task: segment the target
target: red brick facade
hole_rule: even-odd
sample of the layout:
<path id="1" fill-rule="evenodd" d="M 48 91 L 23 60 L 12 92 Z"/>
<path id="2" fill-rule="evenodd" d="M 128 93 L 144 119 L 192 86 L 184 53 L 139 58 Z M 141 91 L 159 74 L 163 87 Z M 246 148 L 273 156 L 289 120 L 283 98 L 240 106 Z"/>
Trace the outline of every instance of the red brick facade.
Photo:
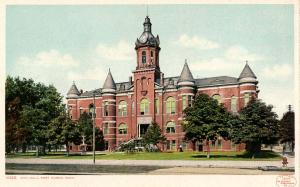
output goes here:
<path id="1" fill-rule="evenodd" d="M 160 71 L 159 62 L 159 53 L 160 49 L 158 35 L 156 38 L 152 35 L 150 19 L 146 18 L 144 25 L 145 29 L 141 37 L 136 41 L 137 63 L 137 67 L 129 81 L 115 84 L 110 71 L 107 79 L 102 88 L 92 91 L 79 93 L 74 83 L 67 96 L 67 103 L 70 115 L 73 120 L 78 120 L 81 112 L 88 112 L 93 105 L 93 93 L 95 93 L 96 116 L 95 118 L 96 126 L 103 131 L 107 149 L 113 150 L 122 142 L 142 136 L 148 126 L 154 120 L 159 126 L 169 142 L 165 145 L 160 145 L 163 150 L 177 150 L 180 144 L 185 149 L 199 149 L 205 151 L 207 146 L 184 141 L 184 133 L 182 130 L 181 123 L 184 117 L 182 112 L 184 108 L 190 106 L 196 94 L 201 93 L 205 93 L 219 100 L 228 110 L 235 113 L 245 106 L 251 97 L 256 98 L 258 93 L 256 78 L 248 65 L 246 65 L 239 78 L 229 77 L 225 76 L 199 79 L 193 79 L 186 62 L 180 76 L 176 77 L 164 78 L 164 74 Z M 244 145 L 234 145 L 228 140 L 221 139 L 211 143 L 211 150 L 236 150 L 238 151 L 244 149 Z"/>

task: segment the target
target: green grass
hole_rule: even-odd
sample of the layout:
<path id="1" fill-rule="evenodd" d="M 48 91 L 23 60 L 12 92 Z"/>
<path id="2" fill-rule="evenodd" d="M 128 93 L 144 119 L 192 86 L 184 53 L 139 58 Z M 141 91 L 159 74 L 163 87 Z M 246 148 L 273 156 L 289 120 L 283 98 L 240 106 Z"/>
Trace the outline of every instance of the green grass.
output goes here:
<path id="1" fill-rule="evenodd" d="M 105 159 L 110 160 L 243 160 L 280 160 L 281 156 L 274 152 L 270 151 L 263 151 L 256 155 L 254 159 L 251 158 L 251 155 L 245 152 L 211 152 L 211 158 L 209 159 L 206 158 L 206 152 L 168 152 L 150 153 L 146 152 L 130 153 L 116 153 L 104 152 L 96 155 L 97 160 Z M 45 159 L 92 159 L 92 155 L 70 154 L 68 158 L 64 152 L 53 152 L 39 157 Z M 5 157 L 7 158 L 36 158 L 35 153 L 19 153 L 15 154 L 10 154 Z"/>

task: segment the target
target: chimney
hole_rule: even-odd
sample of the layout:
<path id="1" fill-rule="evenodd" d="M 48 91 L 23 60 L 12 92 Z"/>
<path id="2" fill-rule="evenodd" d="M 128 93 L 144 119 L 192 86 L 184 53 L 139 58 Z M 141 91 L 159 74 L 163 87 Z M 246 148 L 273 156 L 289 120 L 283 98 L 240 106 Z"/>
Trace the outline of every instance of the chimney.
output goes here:
<path id="1" fill-rule="evenodd" d="M 164 73 L 161 72 L 160 75 L 160 85 L 163 86 L 164 84 Z"/>

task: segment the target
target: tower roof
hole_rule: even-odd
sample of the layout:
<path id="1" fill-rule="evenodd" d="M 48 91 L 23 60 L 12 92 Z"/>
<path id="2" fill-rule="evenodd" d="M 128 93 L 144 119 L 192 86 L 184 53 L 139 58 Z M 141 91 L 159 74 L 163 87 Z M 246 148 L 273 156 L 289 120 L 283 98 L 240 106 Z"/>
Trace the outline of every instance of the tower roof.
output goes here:
<path id="1" fill-rule="evenodd" d="M 116 85 L 113 78 L 111 73 L 109 68 L 109 71 L 105 81 L 103 85 L 103 89 L 111 89 L 116 90 Z"/>
<path id="2" fill-rule="evenodd" d="M 179 78 L 179 82 L 183 82 L 185 81 L 190 82 L 194 82 L 194 79 L 192 74 L 189 68 L 186 60 L 185 59 L 185 63 L 180 76 Z"/>
<path id="3" fill-rule="evenodd" d="M 75 83 L 74 81 L 67 94 L 68 98 L 69 97 L 79 96 L 80 94 L 80 93 L 77 88 L 75 84 Z"/>
<path id="4" fill-rule="evenodd" d="M 246 64 L 243 69 L 239 77 L 239 79 L 246 78 L 256 78 L 254 79 L 258 78 L 256 76 L 246 61 Z"/>
<path id="5" fill-rule="evenodd" d="M 140 37 L 137 40 L 135 44 L 136 44 L 136 48 L 144 46 L 150 46 L 159 47 L 160 41 L 158 36 L 156 37 L 152 34 L 151 27 L 152 25 L 149 17 L 147 15 L 143 24 L 144 26 L 144 30 Z"/>

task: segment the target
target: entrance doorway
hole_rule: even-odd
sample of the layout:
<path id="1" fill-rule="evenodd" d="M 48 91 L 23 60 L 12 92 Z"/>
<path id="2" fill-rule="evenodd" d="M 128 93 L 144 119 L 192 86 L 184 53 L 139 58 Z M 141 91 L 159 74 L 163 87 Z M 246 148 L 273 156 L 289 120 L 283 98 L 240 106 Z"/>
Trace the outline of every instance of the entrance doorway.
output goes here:
<path id="1" fill-rule="evenodd" d="M 139 134 L 138 132 L 139 136 L 140 137 L 144 136 L 146 132 L 148 127 L 149 127 L 149 124 L 139 124 Z"/>

